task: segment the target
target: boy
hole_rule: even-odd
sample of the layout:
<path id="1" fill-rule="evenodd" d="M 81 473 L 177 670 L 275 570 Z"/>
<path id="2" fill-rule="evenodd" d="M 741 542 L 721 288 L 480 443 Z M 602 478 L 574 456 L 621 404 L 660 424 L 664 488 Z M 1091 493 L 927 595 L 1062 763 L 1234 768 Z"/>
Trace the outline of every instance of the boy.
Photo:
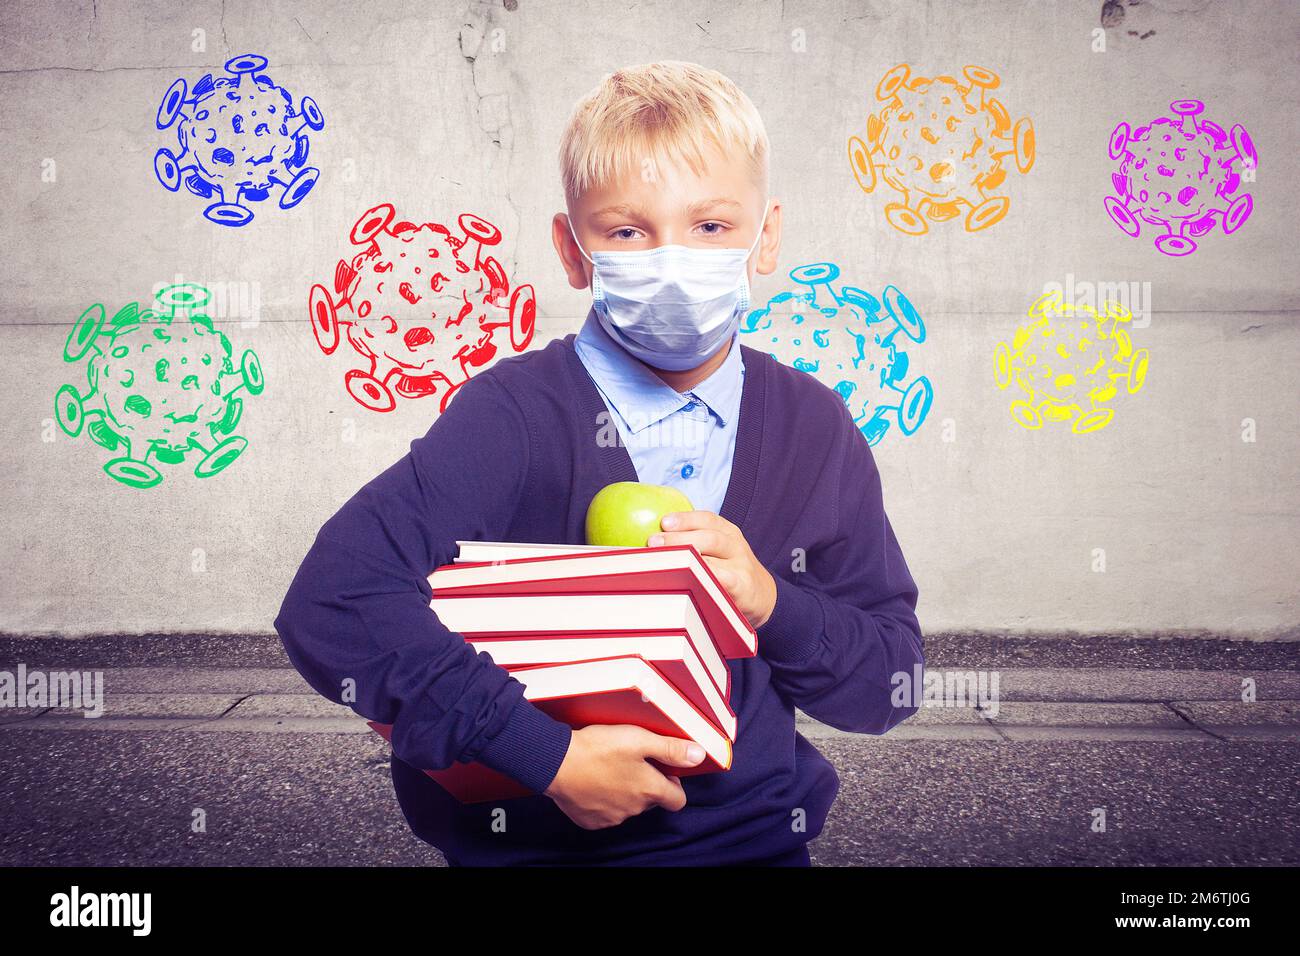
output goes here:
<path id="1" fill-rule="evenodd" d="M 563 138 L 561 156 L 568 212 L 553 219 L 553 240 L 571 286 L 592 290 L 594 304 L 581 330 L 531 352 L 506 358 L 470 380 L 406 457 L 365 486 L 322 528 L 287 595 L 276 625 L 292 662 L 319 693 L 340 702 L 345 681 L 354 681 L 356 712 L 392 725 L 395 794 L 414 833 L 441 849 L 450 864 L 804 865 L 839 787 L 833 767 L 795 729 L 793 707 L 844 731 L 882 734 L 915 710 L 891 706 L 891 677 L 923 661 L 915 587 L 883 509 L 880 481 L 869 447 L 835 390 L 738 342 L 752 274 L 775 271 L 782 207 L 767 198 L 768 143 L 761 120 L 747 97 L 721 74 L 694 65 L 666 62 L 615 72 L 578 104 Z M 729 662 L 739 730 L 731 770 L 678 779 L 646 761 L 687 768 L 703 758 L 698 746 L 629 726 L 567 727 L 522 698 L 522 684 L 437 621 L 426 574 L 456 557 L 456 539 L 583 543 L 586 506 L 606 483 L 637 480 L 679 487 L 698 509 L 667 516 L 649 545 L 693 543 L 758 633 L 758 657 Z M 462 806 L 421 771 L 477 759 L 529 786 L 536 796 Z"/>

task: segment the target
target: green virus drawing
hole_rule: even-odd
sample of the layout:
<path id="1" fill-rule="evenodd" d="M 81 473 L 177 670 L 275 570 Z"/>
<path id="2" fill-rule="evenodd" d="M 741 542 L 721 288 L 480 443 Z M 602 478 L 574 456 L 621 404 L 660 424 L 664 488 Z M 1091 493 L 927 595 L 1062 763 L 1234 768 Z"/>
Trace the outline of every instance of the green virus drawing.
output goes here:
<path id="1" fill-rule="evenodd" d="M 234 433 L 243 413 L 243 399 L 236 393 L 261 394 L 265 385 L 260 361 L 252 350 L 245 350 L 236 369 L 229 338 L 215 328 L 212 319 L 201 311 L 209 300 L 208 290 L 195 284 L 168 285 L 156 294 L 157 311 L 131 301 L 109 320 L 103 304 L 91 305 L 74 324 L 64 348 L 64 361 L 75 364 L 88 356 L 85 391 L 67 383 L 55 394 L 56 420 L 65 434 L 76 438 L 85 429 L 93 441 L 116 455 L 103 468 L 116 481 L 135 488 L 153 488 L 164 476 L 154 463 L 180 465 L 188 454 L 200 456 L 193 473 L 201 479 L 221 473 L 244 452 L 248 440 Z"/>

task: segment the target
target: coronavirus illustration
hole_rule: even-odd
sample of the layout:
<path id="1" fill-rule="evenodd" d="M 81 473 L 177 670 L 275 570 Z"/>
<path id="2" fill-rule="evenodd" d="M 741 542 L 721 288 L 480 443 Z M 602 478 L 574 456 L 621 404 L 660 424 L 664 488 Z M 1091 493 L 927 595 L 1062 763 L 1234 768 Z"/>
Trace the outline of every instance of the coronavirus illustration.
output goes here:
<path id="1" fill-rule="evenodd" d="M 437 223 L 397 221 L 394 206 L 382 203 L 361 216 L 352 229 L 351 242 L 364 248 L 348 261 L 338 261 L 331 290 L 319 283 L 310 290 L 309 311 L 317 342 L 326 355 L 334 353 L 343 336 L 367 364 L 344 374 L 345 387 L 354 400 L 373 412 L 392 412 L 398 399 L 440 395 L 439 408 L 444 410 L 457 389 L 495 358 L 505 344 L 514 352 L 524 352 L 534 335 L 536 304 L 532 285 L 512 287 L 501 264 L 485 251 L 501 242 L 502 231 L 479 216 L 464 213 L 458 217 L 459 233 Z"/>
<path id="2" fill-rule="evenodd" d="M 1252 177 L 1259 160 L 1251 137 L 1239 123 L 1227 134 L 1219 124 L 1198 117 L 1205 109 L 1199 100 L 1181 100 L 1170 104 L 1174 117 L 1163 116 L 1133 130 L 1127 122 L 1118 123 L 1109 140 L 1109 158 L 1123 161 L 1111 178 L 1116 195 L 1105 197 L 1104 205 L 1112 220 L 1130 237 L 1139 237 L 1143 221 L 1156 228 L 1155 246 L 1161 253 L 1175 258 L 1197 250 L 1197 241 L 1211 232 L 1217 221 L 1228 236 L 1237 231 L 1251 215 L 1254 200 L 1247 191 L 1238 192 L 1244 174 Z"/>
<path id="3" fill-rule="evenodd" d="M 1106 301 L 1100 312 L 1090 305 L 1069 305 L 1058 290 L 1042 295 L 1029 310 L 1030 323 L 1017 328 L 1010 344 L 1001 341 L 996 347 L 994 363 L 995 379 L 1000 390 L 1014 386 L 1023 395 L 1010 404 L 1011 417 L 1026 429 L 1037 430 L 1047 423 L 1069 423 L 1074 434 L 1096 432 L 1110 424 L 1115 414 L 1113 403 L 1122 395 L 1138 393 L 1145 383 L 1149 361 L 1148 349 L 1135 349 L 1126 327 L 1132 320 L 1132 313 L 1118 302 Z"/>
<path id="4" fill-rule="evenodd" d="M 1001 85 L 999 75 L 976 65 L 963 68 L 967 86 L 951 76 L 913 76 L 907 63 L 893 67 L 877 85 L 876 98 L 885 106 L 867 119 L 867 140 L 854 136 L 848 142 L 849 160 L 860 188 L 870 195 L 882 180 L 901 195 L 901 201 L 885 205 L 888 224 L 907 235 L 920 236 L 929 232 L 929 223 L 955 220 L 965 209 L 964 229 L 973 232 L 987 228 L 1002 219 L 1010 209 L 1010 198 L 999 193 L 1008 179 L 1004 161 L 1011 156 L 1019 173 L 1028 173 L 1035 160 L 1035 140 L 1032 122 L 1024 117 L 1013 125 L 1005 105 L 987 94 Z"/>
<path id="5" fill-rule="evenodd" d="M 296 107 L 290 93 L 265 75 L 266 57 L 248 54 L 229 59 L 224 67 L 230 75 L 216 78 L 207 73 L 190 89 L 183 78 L 177 79 L 163 95 L 155 123 L 160 131 L 175 126 L 180 154 L 163 147 L 156 152 L 154 166 L 159 183 L 174 193 L 183 182 L 188 191 L 205 200 L 216 199 L 204 209 L 204 216 L 214 223 L 234 227 L 246 226 L 254 217 L 252 205 L 275 196 L 281 209 L 290 209 L 299 204 L 315 186 L 320 170 L 306 165 L 310 144 L 308 131 L 320 131 L 324 125 L 322 112 L 311 97 L 304 97 Z"/>
<path id="6" fill-rule="evenodd" d="M 75 438 L 86 430 L 94 442 L 116 455 L 103 466 L 107 474 L 124 485 L 147 489 L 164 480 L 157 464 L 179 464 L 189 455 L 199 457 L 193 474 L 206 479 L 223 471 L 244 452 L 248 440 L 234 433 L 242 416 L 244 402 L 238 393 L 261 394 L 265 384 L 260 363 L 253 350 L 244 351 L 236 368 L 231 343 L 202 310 L 210 295 L 202 286 L 183 284 L 165 287 L 156 296 L 157 311 L 131 301 L 109 319 L 102 303 L 90 306 L 76 321 L 64 347 L 64 361 L 72 363 L 87 359 L 85 389 L 67 383 L 55 397 L 56 419 L 63 432 Z"/>
<path id="7" fill-rule="evenodd" d="M 773 296 L 764 307 L 752 311 L 742 320 L 740 332 L 752 338 L 747 343 L 783 363 L 813 375 L 840 395 L 869 444 L 876 445 L 895 424 L 902 435 L 912 435 L 926 419 L 933 400 L 933 387 L 924 375 L 910 376 L 909 354 L 901 347 L 926 341 L 926 330 L 920 314 L 896 286 L 887 286 L 879 298 L 853 286 L 837 284 L 841 271 L 835 264 L 823 262 L 799 266 L 789 273 L 797 287 Z"/>

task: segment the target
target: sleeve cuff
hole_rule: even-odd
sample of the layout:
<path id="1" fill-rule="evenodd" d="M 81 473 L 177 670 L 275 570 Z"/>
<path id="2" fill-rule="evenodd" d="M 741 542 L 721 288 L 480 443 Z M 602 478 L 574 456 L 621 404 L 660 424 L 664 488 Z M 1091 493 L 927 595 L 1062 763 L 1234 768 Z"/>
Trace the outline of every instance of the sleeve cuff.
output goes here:
<path id="1" fill-rule="evenodd" d="M 774 575 L 777 595 L 772 615 L 757 631 L 758 653 L 765 658 L 781 663 L 793 663 L 805 660 L 813 655 L 820 646 L 825 626 L 825 611 L 820 600 L 814 592 L 787 581 L 778 575 Z"/>
<path id="2" fill-rule="evenodd" d="M 480 752 L 477 759 L 482 763 L 511 777 L 538 794 L 544 793 L 555 777 L 567 753 L 572 733 L 568 725 L 551 717 L 521 696 L 504 727 Z"/>

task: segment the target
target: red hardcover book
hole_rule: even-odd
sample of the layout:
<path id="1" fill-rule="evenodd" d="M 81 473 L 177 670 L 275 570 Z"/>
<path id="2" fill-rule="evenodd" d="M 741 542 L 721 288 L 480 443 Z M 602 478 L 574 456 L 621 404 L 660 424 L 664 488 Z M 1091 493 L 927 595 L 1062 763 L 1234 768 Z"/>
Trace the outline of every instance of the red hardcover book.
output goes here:
<path id="1" fill-rule="evenodd" d="M 534 633 L 464 634 L 466 641 L 479 652 L 488 654 L 495 663 L 509 671 L 554 664 L 612 657 L 638 656 L 651 663 L 700 711 L 732 741 L 736 739 L 737 720 L 727 701 L 705 668 L 685 631 L 596 631 L 571 634 L 559 633 L 538 634 Z"/>
<path id="2" fill-rule="evenodd" d="M 698 552 L 689 544 L 654 548 L 619 548 L 600 550 L 558 551 L 533 557 L 510 557 L 497 560 L 457 562 L 437 568 L 428 578 L 435 599 L 455 596 L 675 592 L 689 592 L 700 616 L 724 658 L 753 657 L 756 652 L 756 634 Z M 489 546 L 501 549 L 501 553 L 518 553 L 509 549 L 528 546 L 463 542 L 462 548 L 490 554 Z"/>
<path id="3" fill-rule="evenodd" d="M 696 604 L 688 592 L 639 592 L 625 593 L 591 592 L 579 593 L 513 594 L 506 595 L 486 594 L 435 596 L 429 604 L 443 625 L 469 640 L 482 635 L 511 635 L 521 640 L 545 640 L 589 636 L 592 640 L 612 631 L 626 632 L 677 631 L 685 632 L 708 675 L 725 700 L 729 695 L 730 669 L 698 612 Z M 595 651 L 567 659 L 589 659 L 619 655 Z"/>
<path id="4" fill-rule="evenodd" d="M 661 735 L 693 740 L 706 750 L 704 762 L 692 768 L 665 767 L 651 760 L 664 772 L 677 777 L 728 770 L 732 759 L 731 741 L 688 701 L 654 665 L 635 655 L 552 665 L 527 666 L 512 673 L 525 685 L 525 697 L 545 712 L 577 729 L 593 724 L 634 724 Z M 480 763 L 456 763 L 452 767 L 424 772 L 464 804 L 507 799 L 532 793 L 516 781 Z M 370 721 L 369 726 L 391 742 L 391 726 Z"/>

